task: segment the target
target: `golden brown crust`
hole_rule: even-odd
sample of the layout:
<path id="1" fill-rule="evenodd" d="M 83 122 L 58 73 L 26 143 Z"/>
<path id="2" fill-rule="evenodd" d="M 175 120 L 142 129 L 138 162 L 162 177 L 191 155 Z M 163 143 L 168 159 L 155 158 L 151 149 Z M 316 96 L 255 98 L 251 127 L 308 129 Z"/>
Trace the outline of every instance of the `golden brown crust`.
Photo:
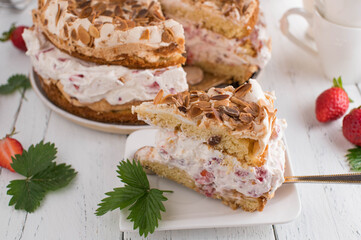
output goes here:
<path id="1" fill-rule="evenodd" d="M 161 163 L 148 160 L 141 157 L 135 153 L 135 159 L 140 161 L 141 165 L 145 168 L 150 170 L 155 173 L 159 176 L 164 177 L 171 180 L 183 185 L 200 193 L 203 194 L 201 190 L 197 187 L 195 182 L 187 172 L 178 168 L 174 167 L 169 167 L 166 165 Z M 224 204 L 235 210 L 238 208 L 244 209 L 242 210 L 250 212 L 258 211 L 262 211 L 267 202 L 268 195 L 263 196 L 256 198 L 246 196 L 234 190 L 228 195 L 232 195 L 232 197 L 226 196 L 222 196 L 216 193 L 212 195 L 212 198 L 221 200 L 223 204 Z M 137 152 L 141 150 L 140 148 Z"/>
<path id="2" fill-rule="evenodd" d="M 159 2 L 153 1 L 123 1 L 101 0 L 81 1 L 50 0 L 45 3 L 44 1 L 39 1 L 39 10 L 33 10 L 33 22 L 56 47 L 73 56 L 84 60 L 102 64 L 122 65 L 131 68 L 161 68 L 185 63 L 185 59 L 182 55 L 184 51 L 184 38 L 182 28 L 180 24 L 175 22 L 168 22 L 164 17 L 161 11 Z M 161 35 L 161 40 L 158 41 L 156 35 Z M 139 28 L 144 28 L 144 32 L 139 32 Z"/>
<path id="3" fill-rule="evenodd" d="M 50 84 L 45 83 L 44 79 L 39 75 L 35 73 L 39 79 L 41 84 L 42 88 L 46 94 L 49 100 L 59 107 L 68 112 L 81 117 L 91 120 L 108 123 L 116 123 L 136 125 L 142 125 L 146 124 L 142 121 L 138 120 L 136 114 L 131 114 L 131 107 L 134 105 L 138 105 L 142 102 L 140 101 L 129 103 L 123 105 L 117 110 L 105 112 L 103 111 L 96 111 L 86 106 L 76 106 L 69 102 L 59 89 L 57 85 L 53 84 L 54 80 L 46 80 Z"/>

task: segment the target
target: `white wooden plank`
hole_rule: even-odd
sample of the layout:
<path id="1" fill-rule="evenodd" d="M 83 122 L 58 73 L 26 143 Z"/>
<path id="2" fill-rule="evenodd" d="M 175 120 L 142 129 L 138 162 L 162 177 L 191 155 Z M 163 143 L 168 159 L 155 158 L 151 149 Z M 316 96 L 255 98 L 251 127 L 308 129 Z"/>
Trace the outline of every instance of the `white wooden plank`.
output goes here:
<path id="1" fill-rule="evenodd" d="M 250 240 L 269 239 L 274 239 L 274 234 L 272 226 L 250 226 L 252 227 L 229 228 L 207 229 L 188 230 L 166 231 L 162 231 L 156 232 L 148 236 L 146 239 L 152 240 L 165 239 L 182 240 L 195 239 L 199 240 L 224 239 L 246 239 Z M 144 239 L 144 238 L 139 237 L 139 234 L 134 232 L 127 232 L 123 235 L 125 240 L 129 240 Z"/>

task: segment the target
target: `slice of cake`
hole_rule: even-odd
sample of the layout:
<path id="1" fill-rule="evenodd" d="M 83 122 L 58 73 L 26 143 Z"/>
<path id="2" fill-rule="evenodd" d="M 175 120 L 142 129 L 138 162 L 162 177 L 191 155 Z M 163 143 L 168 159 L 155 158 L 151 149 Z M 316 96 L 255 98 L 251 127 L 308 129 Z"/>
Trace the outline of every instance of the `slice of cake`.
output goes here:
<path id="1" fill-rule="evenodd" d="M 38 9 L 33 12 L 34 20 L 41 29 L 44 34 L 56 47 L 69 54 L 87 61 L 91 61 L 100 64 L 114 64 L 134 68 L 155 68 L 166 67 L 184 63 L 185 59 L 182 55 L 184 51 L 184 37 L 182 25 L 173 20 L 165 20 L 158 1 L 142 0 L 123 1 L 101 0 L 80 1 L 76 0 L 40 0 Z"/>
<path id="2" fill-rule="evenodd" d="M 217 75 L 230 77 L 241 83 L 247 80 L 256 72 L 263 68 L 271 57 L 271 41 L 266 31 L 264 21 L 262 16 L 259 12 L 259 5 L 257 0 L 230 0 L 226 1 L 218 0 L 204 1 L 182 0 L 161 0 L 162 6 L 167 17 L 174 19 L 182 24 L 185 32 L 187 59 L 187 64 L 199 66 L 205 71 Z"/>
<path id="3" fill-rule="evenodd" d="M 202 91 L 188 91 L 176 94 L 172 94 L 163 96 L 163 92 L 159 93 L 153 102 L 144 103 L 133 109 L 137 113 L 139 119 L 143 120 L 149 124 L 176 131 L 181 131 L 190 137 L 193 137 L 206 142 L 214 148 L 221 151 L 234 156 L 244 164 L 260 166 L 265 162 L 261 155 L 265 150 L 274 125 L 276 111 L 273 106 L 274 96 L 270 93 L 263 92 L 259 84 L 255 80 L 251 80 L 247 83 L 242 85 L 236 89 L 230 86 L 225 88 L 212 88 L 206 93 Z"/>
<path id="4" fill-rule="evenodd" d="M 277 120 L 275 116 L 276 111 L 273 106 L 273 94 L 264 92 L 254 79 L 236 89 L 232 87 L 210 89 L 207 93 L 199 91 L 193 92 L 186 92 L 164 96 L 162 91 L 158 94 L 153 103 L 147 102 L 133 108 L 139 119 L 161 128 L 156 137 L 156 145 L 152 147 L 144 147 L 137 151 L 135 158 L 140 161 L 142 165 L 159 175 L 173 180 L 212 198 L 220 199 L 227 205 L 234 209 L 240 207 L 247 211 L 261 211 L 268 199 L 272 198 L 275 191 L 284 181 L 285 148 L 282 139 L 283 131 L 286 125 L 285 121 Z"/>

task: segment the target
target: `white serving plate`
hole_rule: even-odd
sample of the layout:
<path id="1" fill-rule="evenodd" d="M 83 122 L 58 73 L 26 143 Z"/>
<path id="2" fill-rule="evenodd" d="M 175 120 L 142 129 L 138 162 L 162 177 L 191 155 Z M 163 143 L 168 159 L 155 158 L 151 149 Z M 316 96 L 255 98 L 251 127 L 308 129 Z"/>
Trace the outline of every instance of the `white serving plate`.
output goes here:
<path id="1" fill-rule="evenodd" d="M 283 185 L 277 190 L 273 199 L 269 200 L 262 212 L 257 212 L 251 213 L 240 210 L 233 210 L 223 204 L 218 200 L 208 198 L 198 193 L 183 186 L 166 179 L 161 178 L 154 175 L 148 175 L 151 187 L 163 190 L 173 190 L 174 192 L 166 195 L 168 201 L 164 202 L 166 212 L 162 214 L 162 218 L 156 231 L 163 230 L 195 229 L 204 228 L 238 227 L 243 226 L 267 224 L 277 224 L 289 222 L 297 218 L 301 211 L 301 206 L 298 192 L 296 186 L 292 184 Z M 135 152 L 140 148 L 144 146 L 154 146 L 156 129 L 136 131 L 129 135 L 126 142 L 124 159 L 132 159 Z M 119 227 L 121 231 L 138 231 L 133 229 L 133 223 L 126 219 L 129 213 L 127 210 L 121 210 Z M 288 152 L 286 152 L 286 169 L 285 176 L 293 176 L 293 173 Z"/>
<path id="2" fill-rule="evenodd" d="M 137 130 L 146 129 L 152 128 L 147 125 L 124 125 L 108 123 L 103 123 L 90 120 L 74 115 L 60 108 L 51 102 L 47 97 L 40 84 L 38 77 L 34 73 L 33 68 L 30 71 L 30 81 L 33 89 L 36 94 L 45 105 L 58 114 L 63 117 L 81 126 L 100 131 L 114 133 L 124 134 L 128 134 Z"/>

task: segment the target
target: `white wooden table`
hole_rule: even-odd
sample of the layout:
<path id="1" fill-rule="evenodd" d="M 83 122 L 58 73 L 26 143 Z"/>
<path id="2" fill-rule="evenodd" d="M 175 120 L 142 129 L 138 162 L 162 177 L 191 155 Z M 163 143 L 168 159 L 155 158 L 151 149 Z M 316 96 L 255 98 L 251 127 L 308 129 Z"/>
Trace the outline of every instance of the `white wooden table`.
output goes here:
<path id="1" fill-rule="evenodd" d="M 117 163 L 122 159 L 127 136 L 99 132 L 87 129 L 69 122 L 51 111 L 42 104 L 32 90 L 27 90 L 23 100 L 19 93 L 0 97 L 0 137 L 10 132 L 14 125 L 19 133 L 15 137 L 20 140 L 25 148 L 42 140 L 54 142 L 58 148 L 58 161 L 71 164 L 79 173 L 74 182 L 68 187 L 48 195 L 34 214 L 28 214 L 8 206 L 10 198 L 6 193 L 9 181 L 20 176 L 0 168 L 0 239 L 139 239 L 138 233 L 121 233 L 118 227 L 119 210 L 98 218 L 94 215 L 95 209 L 106 192 L 119 185 L 115 171 Z M 276 1 L 263 0 L 262 3 L 270 33 L 273 39 L 273 58 L 264 70 L 260 79 L 263 88 L 267 90 L 275 90 L 277 97 L 278 116 L 287 119 L 288 125 L 286 136 L 295 173 L 299 175 L 314 174 L 345 173 L 350 171 L 344 156 L 347 149 L 353 146 L 342 136 L 342 119 L 325 125 L 317 122 L 314 112 L 315 100 L 318 94 L 330 86 L 332 82 L 323 76 L 319 61 L 301 50 L 288 41 L 279 31 L 279 20 L 284 12 L 291 7 L 301 7 L 301 1 L 280 0 Z M 302 206 L 302 212 L 298 219 L 290 223 L 278 225 L 199 230 L 188 230 L 156 232 L 148 239 L 361 239 L 361 186 L 353 185 L 330 185 L 304 184 L 298 185 Z M 14 48 L 10 43 L 0 43 L 0 84 L 5 83 L 8 77 L 15 73 L 27 73 L 30 68 L 29 59 L 21 52 Z M 23 12 L 11 11 L 7 9 L 0 9 L 0 31 L 7 30 L 12 22 L 20 24 L 31 25 L 30 11 L 36 4 L 36 1 Z M 350 109 L 361 104 L 361 85 L 347 85 L 346 89 L 355 103 L 351 104 Z M 294 33 L 302 34 L 305 24 L 298 19 L 294 19 Z"/>

